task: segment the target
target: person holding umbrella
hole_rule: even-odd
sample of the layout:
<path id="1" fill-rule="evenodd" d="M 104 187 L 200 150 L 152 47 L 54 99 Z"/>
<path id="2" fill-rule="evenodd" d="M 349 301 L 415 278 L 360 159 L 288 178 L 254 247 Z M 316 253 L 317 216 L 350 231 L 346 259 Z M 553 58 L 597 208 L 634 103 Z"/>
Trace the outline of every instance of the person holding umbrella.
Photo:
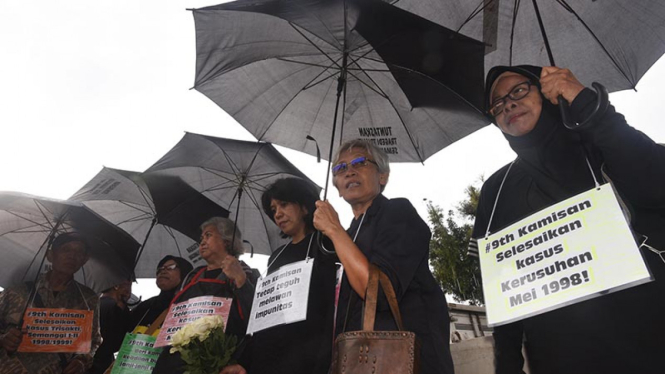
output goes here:
<path id="1" fill-rule="evenodd" d="M 249 373 L 298 374 L 327 374 L 330 366 L 332 348 L 334 301 L 336 269 L 336 256 L 327 254 L 321 250 L 317 241 L 313 221 L 313 216 L 319 196 L 317 189 L 312 183 L 299 178 L 290 177 L 277 180 L 262 194 L 261 200 L 263 209 L 267 216 L 278 225 L 284 236 L 292 239 L 289 243 L 276 249 L 269 258 L 267 271 L 269 275 L 286 265 L 309 259 L 314 261 L 309 291 L 306 320 L 272 327 L 254 334 L 240 365 L 232 365 L 223 370 L 221 374 L 238 374 L 245 373 L 245 368 Z"/>
<path id="2" fill-rule="evenodd" d="M 248 322 L 248 313 L 251 309 L 255 287 L 259 274 L 256 269 L 252 269 L 237 258 L 244 252 L 242 237 L 240 231 L 231 219 L 220 217 L 214 217 L 204 222 L 200 227 L 202 231 L 199 252 L 202 258 L 206 261 L 207 265 L 195 269 L 189 273 L 183 282 L 184 286 L 175 296 L 171 304 L 180 303 L 196 297 L 205 296 L 215 296 L 233 299 L 224 333 L 234 335 L 240 338 L 244 337 Z M 170 354 L 170 346 L 166 346 L 161 353 L 152 374 L 166 373 L 171 374 L 184 372 L 184 362 L 181 358 L 179 352 Z"/>
<path id="3" fill-rule="evenodd" d="M 421 374 L 454 373 L 449 344 L 449 316 L 444 294 L 432 275 L 428 265 L 430 230 L 407 199 L 388 199 L 381 194 L 388 181 L 390 171 L 387 154 L 367 140 L 352 140 L 342 144 L 334 160 L 333 183 L 342 198 L 350 204 L 355 218 L 347 231 L 343 229 L 335 210 L 328 201 L 318 201 L 314 217 L 314 226 L 331 240 L 345 271 L 342 281 L 337 312 L 336 333 L 342 333 L 346 322 L 347 331 L 360 330 L 363 302 L 368 281 L 370 264 L 375 264 L 390 280 L 397 296 L 405 329 L 414 332 L 422 343 L 420 360 Z M 398 330 L 385 297 L 379 297 L 374 330 Z"/>
<path id="4" fill-rule="evenodd" d="M 490 115 L 518 156 L 515 161 L 499 170 L 486 181 L 481 192 L 473 234 L 473 238 L 480 238 L 558 202 L 593 188 L 595 178 L 610 181 L 628 210 L 632 229 L 641 236 L 642 254 L 656 281 L 599 297 L 495 328 L 496 373 L 523 373 L 522 347 L 526 348 L 531 373 L 661 373 L 663 367 L 660 358 L 665 341 L 665 265 L 663 256 L 665 245 L 665 148 L 627 124 L 625 118 L 606 102 L 606 98 L 583 86 L 569 70 L 556 67 L 523 66 L 499 66 L 492 68 L 487 75 L 485 101 Z M 562 99 L 569 103 L 573 120 L 581 125 L 571 130 L 563 126 L 557 105 Z"/>
<path id="5" fill-rule="evenodd" d="M 95 292 L 74 280 L 74 274 L 89 260 L 88 244 L 81 234 L 71 232 L 61 234 L 54 239 L 50 250 L 46 251 L 46 257 L 53 267 L 47 273 L 40 275 L 35 284 L 23 284 L 5 289 L 0 298 L 0 373 L 22 374 L 43 373 L 82 374 L 91 367 L 94 355 L 102 340 L 99 328 L 99 297 Z M 23 338 L 23 333 L 19 327 L 26 305 L 37 308 L 59 308 L 89 310 L 93 311 L 91 346 L 90 351 L 85 354 L 55 353 L 28 353 L 16 352 Z"/>

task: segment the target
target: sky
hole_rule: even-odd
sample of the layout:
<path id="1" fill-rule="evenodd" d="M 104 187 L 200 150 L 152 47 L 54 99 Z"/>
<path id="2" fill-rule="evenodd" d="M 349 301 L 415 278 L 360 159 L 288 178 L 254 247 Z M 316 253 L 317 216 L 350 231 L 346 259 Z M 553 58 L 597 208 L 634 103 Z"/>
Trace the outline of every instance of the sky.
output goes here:
<path id="1" fill-rule="evenodd" d="M 178 142 L 185 131 L 243 140 L 256 140 L 246 130 L 209 99 L 194 90 L 195 42 L 193 16 L 187 9 L 217 4 L 209 1 L 103 0 L 94 1 L 72 0 L 53 2 L 29 0 L 1 0 L 0 8 L 0 191 L 15 191 L 65 200 L 100 171 L 103 166 L 134 171 L 144 171 Z M 439 152 L 421 164 L 393 164 L 389 183 L 385 191 L 386 197 L 407 197 L 426 220 L 426 201 L 431 201 L 446 210 L 454 208 L 463 197 L 465 187 L 489 175 L 515 157 L 497 127 L 488 126 Z M 636 91 L 626 91 L 610 94 L 610 100 L 632 125 L 658 142 L 665 143 L 665 127 L 662 123 L 663 89 L 665 82 L 665 59 L 660 59 L 641 80 Z M 277 146 L 277 149 L 320 186 L 325 184 L 326 163 L 317 164 L 314 157 Z M 351 209 L 331 190 L 328 197 L 340 214 L 342 224 L 346 225 L 352 218 Z M 135 291 L 147 297 L 157 291 L 152 280 L 142 281 Z M 265 269 L 266 256 L 247 259 L 250 265 Z"/>

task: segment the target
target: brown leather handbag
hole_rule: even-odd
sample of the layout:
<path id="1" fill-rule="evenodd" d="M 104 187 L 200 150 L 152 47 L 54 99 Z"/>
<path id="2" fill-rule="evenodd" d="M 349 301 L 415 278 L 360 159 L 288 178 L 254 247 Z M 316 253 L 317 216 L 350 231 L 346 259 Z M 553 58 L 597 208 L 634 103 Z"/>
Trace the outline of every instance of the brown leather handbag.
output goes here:
<path id="1" fill-rule="evenodd" d="M 363 331 L 345 332 L 337 336 L 334 346 L 332 369 L 332 374 L 415 374 L 419 373 L 419 367 L 420 345 L 413 332 L 404 331 L 401 317 L 395 293 L 391 283 L 387 276 L 374 265 L 370 263 L 370 271 L 364 306 Z M 400 331 L 374 331 L 378 288 L 380 282 L 389 303 L 392 314 Z"/>

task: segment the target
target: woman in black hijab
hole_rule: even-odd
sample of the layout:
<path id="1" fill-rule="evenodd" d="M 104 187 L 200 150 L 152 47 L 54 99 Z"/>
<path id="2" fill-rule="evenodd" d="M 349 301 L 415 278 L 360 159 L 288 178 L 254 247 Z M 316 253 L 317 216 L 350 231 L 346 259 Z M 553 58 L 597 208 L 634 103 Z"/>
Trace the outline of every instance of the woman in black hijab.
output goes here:
<path id="1" fill-rule="evenodd" d="M 156 271 L 156 284 L 160 290 L 160 294 L 142 302 L 133 309 L 131 313 L 132 327 L 143 326 L 149 327 L 161 313 L 169 307 L 170 303 L 181 286 L 183 281 L 188 273 L 192 271 L 193 267 L 185 258 L 168 255 L 159 261 Z"/>
<path id="2" fill-rule="evenodd" d="M 484 237 L 487 230 L 494 232 L 549 206 L 592 188 L 594 181 L 587 159 L 597 180 L 611 181 L 629 211 L 633 230 L 649 238 L 647 243 L 653 248 L 665 249 L 665 149 L 640 132 L 629 126 L 622 115 L 611 106 L 594 114 L 598 98 L 593 91 L 583 86 L 569 70 L 552 67 L 517 66 L 501 67 L 490 69 L 486 84 L 486 103 L 488 111 L 518 157 L 511 165 L 506 165 L 487 180 L 482 188 L 473 235 L 474 239 Z M 494 328 L 497 373 L 522 373 L 524 361 L 522 350 L 524 344 L 532 373 L 663 373 L 660 353 L 665 344 L 665 265 L 660 256 L 643 246 L 641 251 L 656 281 Z M 574 122 L 586 124 L 575 131 L 563 127 L 556 103 L 560 94 L 569 103 Z M 496 202 L 494 216 L 489 221 Z"/>

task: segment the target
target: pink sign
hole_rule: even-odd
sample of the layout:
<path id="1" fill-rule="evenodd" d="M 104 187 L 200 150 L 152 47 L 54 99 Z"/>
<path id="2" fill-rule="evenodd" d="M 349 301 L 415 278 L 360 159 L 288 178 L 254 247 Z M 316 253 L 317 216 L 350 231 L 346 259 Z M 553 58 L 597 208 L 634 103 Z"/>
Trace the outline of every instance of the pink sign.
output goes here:
<path id="1" fill-rule="evenodd" d="M 187 324 L 205 316 L 216 315 L 221 315 L 224 321 L 225 328 L 232 303 L 232 298 L 227 298 L 208 296 L 203 296 L 190 299 L 183 302 L 171 305 L 169 311 L 154 345 L 154 347 L 161 347 L 169 345 L 173 335 Z"/>

